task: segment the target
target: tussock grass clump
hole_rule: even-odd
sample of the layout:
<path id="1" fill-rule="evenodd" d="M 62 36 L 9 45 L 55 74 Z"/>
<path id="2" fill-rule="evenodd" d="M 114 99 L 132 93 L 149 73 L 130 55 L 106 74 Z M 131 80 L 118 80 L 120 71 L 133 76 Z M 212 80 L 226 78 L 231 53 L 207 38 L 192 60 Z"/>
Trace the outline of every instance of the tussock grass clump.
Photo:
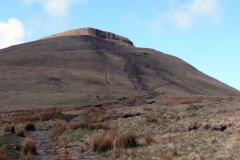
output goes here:
<path id="1" fill-rule="evenodd" d="M 126 133 L 128 134 L 118 134 L 118 136 L 116 136 L 113 142 L 113 149 L 123 149 L 131 147 L 137 147 L 137 145 L 136 138 L 137 138 L 135 134 L 131 133 Z"/>
<path id="2" fill-rule="evenodd" d="M 2 148 L 0 148 L 0 160 L 7 160 L 7 157 Z"/>
<path id="3" fill-rule="evenodd" d="M 113 150 L 111 149 L 115 150 L 124 149 L 130 147 L 137 147 L 136 135 L 132 133 L 122 134 L 113 131 L 110 131 L 106 132 L 101 133 L 103 134 L 97 135 L 92 137 L 92 142 L 91 146 L 93 151 L 104 152 L 104 151 Z"/>
<path id="4" fill-rule="evenodd" d="M 68 128 L 68 124 L 65 122 L 59 122 L 61 123 L 57 123 L 54 128 L 53 131 L 53 139 L 56 140 L 57 140 L 62 133 Z"/>
<path id="5" fill-rule="evenodd" d="M 32 153 L 27 153 L 26 158 L 26 160 L 34 160 L 34 155 L 30 154 Z"/>
<path id="6" fill-rule="evenodd" d="M 154 142 L 154 139 L 150 136 L 145 136 L 144 139 L 146 144 L 149 145 Z"/>
<path id="7" fill-rule="evenodd" d="M 25 129 L 28 131 L 34 131 L 35 130 L 35 126 L 34 123 L 30 122 L 27 122 L 25 125 Z"/>
<path id="8" fill-rule="evenodd" d="M 32 154 L 30 155 L 35 155 L 36 153 L 36 145 L 35 141 L 31 140 L 33 139 L 27 138 L 26 138 L 23 144 L 23 151 L 25 155 Z"/>
<path id="9" fill-rule="evenodd" d="M 24 137 L 24 129 L 23 128 L 19 128 L 16 133 L 16 135 L 20 137 Z"/>
<path id="10" fill-rule="evenodd" d="M 6 124 L 4 127 L 4 132 L 8 132 L 12 134 L 15 134 L 15 128 L 13 124 Z"/>
<path id="11" fill-rule="evenodd" d="M 93 151 L 97 151 L 102 152 L 113 149 L 113 142 L 115 138 L 117 135 L 117 133 L 113 131 L 108 131 L 110 132 L 103 132 L 102 134 L 94 136 L 93 138 L 92 136 L 92 144 L 91 144 Z"/>

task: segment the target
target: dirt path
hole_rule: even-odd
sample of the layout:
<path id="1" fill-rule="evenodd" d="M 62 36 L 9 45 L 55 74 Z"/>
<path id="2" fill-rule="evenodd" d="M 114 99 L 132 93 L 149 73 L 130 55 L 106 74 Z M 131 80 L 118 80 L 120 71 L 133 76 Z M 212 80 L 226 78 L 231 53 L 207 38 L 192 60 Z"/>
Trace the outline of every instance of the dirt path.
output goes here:
<path id="1" fill-rule="evenodd" d="M 31 131 L 27 136 L 27 138 L 29 138 L 33 139 L 36 143 L 37 154 L 41 157 L 41 160 L 59 160 L 60 158 L 60 156 L 58 155 L 54 155 L 53 151 L 54 143 L 51 137 L 52 135 L 52 128 L 51 130 L 39 131 Z M 69 160 L 109 160 L 106 158 L 104 158 L 92 152 L 87 151 L 87 152 L 71 155 L 67 156 L 69 157 Z M 77 122 L 81 122 L 85 121 L 86 117 L 85 115 L 81 115 L 81 116 L 73 118 L 73 119 L 68 122 L 70 123 Z"/>
<path id="2" fill-rule="evenodd" d="M 107 160 L 109 159 L 105 158 L 99 156 L 94 153 L 90 152 L 84 152 L 86 153 L 81 153 L 74 155 L 72 155 L 70 159 L 73 160 Z"/>
<path id="3" fill-rule="evenodd" d="M 34 140 L 36 143 L 37 154 L 43 159 L 41 160 L 58 160 L 59 158 L 59 156 L 53 154 L 53 149 L 54 143 L 52 139 L 51 140 L 52 130 L 47 130 L 49 131 L 32 131 L 26 136 Z"/>

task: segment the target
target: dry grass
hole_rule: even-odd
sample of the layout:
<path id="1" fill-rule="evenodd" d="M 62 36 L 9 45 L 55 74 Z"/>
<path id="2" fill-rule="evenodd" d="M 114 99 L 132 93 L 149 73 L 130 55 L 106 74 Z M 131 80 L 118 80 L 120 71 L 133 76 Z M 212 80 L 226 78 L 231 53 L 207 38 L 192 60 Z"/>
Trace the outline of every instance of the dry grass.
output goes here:
<path id="1" fill-rule="evenodd" d="M 155 123 L 159 121 L 154 117 L 147 116 L 146 119 L 146 123 L 148 124 L 151 123 Z"/>
<path id="2" fill-rule="evenodd" d="M 62 133 L 68 128 L 68 124 L 65 122 L 59 122 L 61 123 L 57 123 L 54 128 L 53 131 L 53 135 L 52 135 L 54 140 L 57 140 Z"/>
<path id="3" fill-rule="evenodd" d="M 137 145 L 136 138 L 137 138 L 135 134 L 131 133 L 126 133 L 128 134 L 118 134 L 115 138 L 113 142 L 113 149 L 117 150 L 118 149 L 123 149 L 131 147 L 137 147 Z"/>
<path id="4" fill-rule="evenodd" d="M 34 160 L 35 159 L 33 154 L 29 153 L 27 153 L 26 159 L 29 160 Z"/>
<path id="5" fill-rule="evenodd" d="M 204 100 L 209 100 L 213 102 L 216 102 L 225 100 L 229 101 L 233 99 L 232 97 L 198 97 L 194 96 L 196 97 L 173 97 L 162 102 L 163 105 L 172 105 L 187 104 L 196 103 L 200 103 Z"/>
<path id="6" fill-rule="evenodd" d="M 27 122 L 25 125 L 25 129 L 28 131 L 34 131 L 35 130 L 35 126 L 34 123 L 30 122 Z"/>
<path id="7" fill-rule="evenodd" d="M 100 107 L 94 106 L 96 107 L 92 106 L 94 107 L 88 107 L 87 109 L 88 113 L 87 111 L 86 123 L 87 122 L 93 123 L 102 122 L 105 114 L 110 110 L 122 107 L 122 105 L 118 104 L 105 104 Z"/>
<path id="8" fill-rule="evenodd" d="M 26 138 L 23 144 L 23 151 L 25 155 L 32 154 L 30 155 L 35 155 L 36 153 L 36 145 L 35 141 L 31 140 L 33 139 L 27 138 Z"/>
<path id="9" fill-rule="evenodd" d="M 53 107 L 53 108 L 40 109 L 24 110 L 19 110 L 14 112 L 13 118 L 9 118 L 8 121 L 10 123 L 21 123 L 29 121 L 35 122 L 38 121 L 47 121 L 57 119 L 69 120 L 74 116 L 70 115 L 64 115 L 62 112 L 63 109 L 61 108 L 57 108 Z"/>
<path id="10" fill-rule="evenodd" d="M 145 143 L 148 145 L 154 142 L 154 139 L 150 136 L 145 136 L 144 139 Z"/>
<path id="11" fill-rule="evenodd" d="M 161 103 L 164 105 L 175 105 L 184 104 L 199 103 L 203 100 L 203 97 L 173 97 L 170 99 L 166 100 L 163 102 Z"/>
<path id="12" fill-rule="evenodd" d="M 66 154 L 62 154 L 60 160 L 70 160 Z"/>
<path id="13" fill-rule="evenodd" d="M 93 151 L 97 151 L 101 152 L 113 149 L 113 142 L 115 138 L 117 135 L 117 133 L 113 131 L 108 131 L 110 132 L 103 132 L 102 134 L 98 135 L 92 137 L 92 142 L 91 146 Z"/>
<path id="14" fill-rule="evenodd" d="M 16 133 L 16 135 L 18 135 L 20 137 L 24 137 L 24 129 L 23 128 L 19 128 Z"/>
<path id="15" fill-rule="evenodd" d="M 15 134 L 15 128 L 13 124 L 6 124 L 4 127 L 4 132 L 8 132 L 14 134 Z"/>
<path id="16" fill-rule="evenodd" d="M 124 149 L 130 147 L 136 147 L 137 145 L 136 139 L 136 135 L 131 133 L 125 134 L 121 134 L 113 131 L 109 131 L 107 132 L 103 132 L 103 133 L 92 137 L 92 142 L 91 146 L 93 151 L 104 152 L 104 151 L 113 150 L 111 149 L 115 150 Z"/>
<path id="17" fill-rule="evenodd" d="M 153 111 L 153 109 L 148 107 L 144 107 L 143 110 L 144 111 Z"/>
<path id="18" fill-rule="evenodd" d="M 2 148 L 0 148 L 0 160 L 7 160 L 7 157 Z"/>
<path id="19" fill-rule="evenodd" d="M 70 129 L 75 130 L 79 128 L 83 129 L 87 129 L 91 130 L 100 129 L 109 130 L 110 128 L 110 127 L 104 124 L 95 124 L 84 122 L 73 122 L 75 123 L 71 123 L 69 126 Z"/>

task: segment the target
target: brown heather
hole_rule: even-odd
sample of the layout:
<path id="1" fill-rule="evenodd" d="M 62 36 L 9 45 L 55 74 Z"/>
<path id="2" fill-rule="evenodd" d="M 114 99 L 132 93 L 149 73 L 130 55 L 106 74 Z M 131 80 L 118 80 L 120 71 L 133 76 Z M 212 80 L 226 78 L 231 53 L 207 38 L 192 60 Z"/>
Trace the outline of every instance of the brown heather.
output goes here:
<path id="1" fill-rule="evenodd" d="M 35 155 L 36 153 L 36 145 L 35 141 L 31 140 L 33 139 L 27 138 L 26 138 L 23 144 L 23 151 L 25 155 L 30 154 Z"/>

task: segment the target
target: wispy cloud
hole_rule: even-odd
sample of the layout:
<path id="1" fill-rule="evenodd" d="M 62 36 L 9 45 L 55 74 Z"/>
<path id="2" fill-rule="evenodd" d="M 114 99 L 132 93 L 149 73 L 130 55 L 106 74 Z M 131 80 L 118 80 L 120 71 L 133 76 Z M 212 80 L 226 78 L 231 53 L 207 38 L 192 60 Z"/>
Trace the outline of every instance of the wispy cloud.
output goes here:
<path id="1" fill-rule="evenodd" d="M 186 5 L 179 6 L 173 10 L 172 17 L 173 20 L 177 27 L 182 28 L 189 28 L 193 26 L 195 22 L 196 22 L 202 19 L 204 20 L 208 20 L 208 22 L 215 21 L 213 22 L 218 22 L 221 20 L 220 7 L 219 0 L 190 0 L 192 1 L 188 4 L 184 4 Z"/>
<path id="2" fill-rule="evenodd" d="M 23 43 L 23 39 L 25 35 L 25 29 L 22 22 L 15 18 L 11 18 L 4 22 L 0 22 L 0 49 L 16 44 L 18 44 Z"/>
<path id="3" fill-rule="evenodd" d="M 202 24 L 217 24 L 221 21 L 222 17 L 221 12 L 221 0 L 180 0 L 182 1 L 176 0 L 169 0 L 167 3 L 163 3 L 163 1 L 159 1 L 162 7 L 166 7 L 163 12 L 158 12 L 158 10 L 155 6 L 154 13 L 151 18 L 147 19 L 142 19 L 141 17 L 133 16 L 128 17 L 128 19 L 136 24 L 149 28 L 154 35 L 162 34 L 163 33 L 167 30 L 171 29 L 172 30 L 183 30 L 190 29 L 197 25 Z"/>
<path id="4" fill-rule="evenodd" d="M 83 3 L 81 4 L 86 5 L 88 4 L 88 0 L 22 0 L 23 3 L 29 5 L 33 3 L 39 3 L 49 15 L 56 17 L 66 16 L 69 12 L 69 8 L 75 3 Z"/>

